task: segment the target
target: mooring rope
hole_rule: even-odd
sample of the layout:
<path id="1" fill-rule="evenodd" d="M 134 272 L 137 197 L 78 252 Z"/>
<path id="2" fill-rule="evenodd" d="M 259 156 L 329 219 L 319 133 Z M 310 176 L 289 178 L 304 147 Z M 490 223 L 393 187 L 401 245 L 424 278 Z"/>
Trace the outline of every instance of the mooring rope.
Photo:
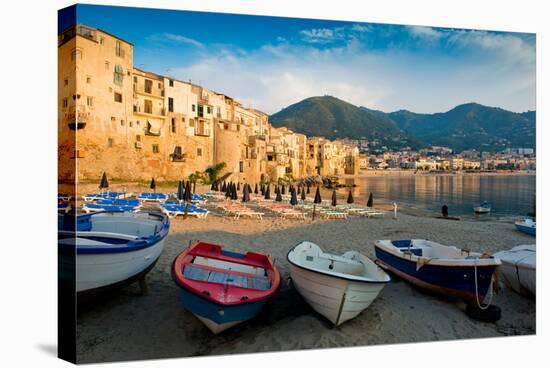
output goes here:
<path id="1" fill-rule="evenodd" d="M 484 310 L 488 309 L 491 304 L 493 297 L 493 293 L 490 286 L 488 289 L 489 289 L 489 300 L 487 304 L 483 307 L 479 299 L 478 289 L 477 268 L 477 259 L 474 263 L 474 267 L 475 285 L 476 301 L 479 308 L 479 309 Z"/>

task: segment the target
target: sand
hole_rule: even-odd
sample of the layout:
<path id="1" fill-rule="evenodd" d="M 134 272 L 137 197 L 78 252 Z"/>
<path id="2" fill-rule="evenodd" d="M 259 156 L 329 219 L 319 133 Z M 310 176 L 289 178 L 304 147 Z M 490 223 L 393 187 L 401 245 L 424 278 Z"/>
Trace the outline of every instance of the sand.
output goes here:
<path id="1" fill-rule="evenodd" d="M 502 308 L 502 319 L 495 323 L 485 323 L 470 319 L 464 312 L 463 303 L 428 294 L 395 277 L 383 290 L 371 306 L 357 317 L 336 328 L 310 308 L 292 286 L 286 254 L 291 247 L 302 240 L 309 240 L 319 244 L 325 251 L 340 253 L 353 248 L 373 258 L 375 239 L 423 238 L 476 251 L 493 253 L 520 244 L 533 244 L 534 238 L 516 231 L 511 221 L 477 221 L 473 220 L 449 221 L 400 213 L 395 221 L 389 214 L 385 218 L 373 219 L 353 217 L 347 220 L 320 220 L 312 221 L 286 220 L 270 217 L 260 220 L 243 219 L 238 221 L 210 214 L 207 219 L 172 219 L 170 233 L 166 240 L 164 251 L 154 269 L 147 275 L 148 293 L 142 296 L 138 285 L 134 284 L 78 305 L 77 340 L 78 362 L 90 362 L 228 354 L 433 341 L 531 334 L 535 333 L 535 300 L 523 297 L 503 288 L 494 298 L 493 303 Z M 215 242 L 237 251 L 255 250 L 273 255 L 283 280 L 281 289 L 256 319 L 243 323 L 216 336 L 180 304 L 178 288 L 170 277 L 170 267 L 174 258 L 193 240 Z"/>

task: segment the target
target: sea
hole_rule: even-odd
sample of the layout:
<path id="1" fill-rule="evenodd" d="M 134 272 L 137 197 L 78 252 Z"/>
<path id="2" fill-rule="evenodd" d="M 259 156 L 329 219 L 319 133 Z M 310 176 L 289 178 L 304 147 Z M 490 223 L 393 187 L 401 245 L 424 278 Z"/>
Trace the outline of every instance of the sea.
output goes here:
<path id="1" fill-rule="evenodd" d="M 505 217 L 525 216 L 533 211 L 536 189 L 536 175 L 528 175 L 500 174 L 494 175 L 376 175 L 351 178 L 343 180 L 346 185 L 356 184 L 352 189 L 353 196 L 362 204 L 372 191 L 374 201 L 380 201 L 384 203 L 395 202 L 399 205 L 424 210 L 436 214 L 440 213 L 443 205 L 448 206 L 450 216 L 468 216 Z M 473 207 L 484 201 L 490 202 L 492 209 L 489 215 L 474 215 Z M 348 189 L 341 187 L 338 191 L 341 198 L 347 196 Z"/>

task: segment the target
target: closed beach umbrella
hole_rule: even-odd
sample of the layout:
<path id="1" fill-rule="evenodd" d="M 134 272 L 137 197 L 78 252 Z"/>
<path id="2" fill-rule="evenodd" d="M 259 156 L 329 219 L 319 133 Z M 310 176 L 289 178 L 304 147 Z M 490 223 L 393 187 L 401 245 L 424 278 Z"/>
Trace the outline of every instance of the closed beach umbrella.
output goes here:
<path id="1" fill-rule="evenodd" d="M 290 204 L 294 206 L 298 204 L 297 193 L 295 188 L 292 188 L 291 191 L 291 195 Z"/>
<path id="2" fill-rule="evenodd" d="M 228 198 L 232 197 L 231 196 L 231 185 L 229 184 L 227 185 L 226 186 L 225 193 L 225 197 Z"/>
<path id="3" fill-rule="evenodd" d="M 177 194 L 177 198 L 179 201 L 183 201 L 184 199 L 184 189 L 183 184 L 181 180 L 179 180 L 178 185 Z"/>
<path id="4" fill-rule="evenodd" d="M 196 181 L 193 181 L 193 193 L 195 193 L 196 189 Z"/>
<path id="5" fill-rule="evenodd" d="M 302 188 L 301 194 L 301 198 L 304 202 L 306 199 L 306 195 L 305 190 L 306 189 Z"/>
<path id="6" fill-rule="evenodd" d="M 317 204 L 321 203 L 322 201 L 321 197 L 320 192 L 319 186 L 318 186 L 315 194 L 314 203 Z"/>
<path id="7" fill-rule="evenodd" d="M 109 187 L 109 185 L 105 171 L 103 174 L 100 182 L 99 189 L 105 189 Z"/>
<path id="8" fill-rule="evenodd" d="M 221 191 L 224 192 L 226 192 L 227 188 L 226 187 L 226 182 L 224 181 L 221 187 Z"/>
<path id="9" fill-rule="evenodd" d="M 310 194 L 310 186 L 311 185 L 307 184 L 307 194 Z"/>
<path id="10" fill-rule="evenodd" d="M 236 189 L 238 190 L 236 191 L 240 191 L 240 181 L 237 185 Z"/>
<path id="11" fill-rule="evenodd" d="M 216 182 L 214 182 L 216 181 L 212 182 L 210 190 L 212 191 L 216 190 L 215 189 Z"/>
<path id="12" fill-rule="evenodd" d="M 279 187 L 277 185 L 276 190 L 276 196 L 275 201 L 280 202 L 282 201 L 281 191 Z"/>
<path id="13" fill-rule="evenodd" d="M 250 194 L 249 187 L 248 185 L 244 185 L 243 192 L 242 202 L 246 202 L 250 201 Z"/>
<path id="14" fill-rule="evenodd" d="M 254 190 L 254 194 L 256 194 L 256 196 L 259 192 L 258 189 L 258 185 L 256 182 Z"/>
<path id="15" fill-rule="evenodd" d="M 212 190 L 217 191 L 218 191 L 218 187 L 219 185 L 218 181 L 214 181 L 214 189 Z"/>
<path id="16" fill-rule="evenodd" d="M 281 192 L 280 190 L 281 194 L 283 194 L 283 196 L 286 192 L 284 183 L 281 188 Z"/>
<path id="17" fill-rule="evenodd" d="M 336 190 L 333 190 L 332 197 L 332 203 L 331 201 L 332 206 L 336 206 L 337 204 L 337 199 Z"/>
<path id="18" fill-rule="evenodd" d="M 265 195 L 265 191 L 266 187 L 265 189 L 265 184 L 262 183 L 260 186 L 260 193 L 263 195 Z"/>
<path id="19" fill-rule="evenodd" d="M 150 190 L 151 188 L 154 192 L 156 189 L 156 183 L 154 178 L 152 178 L 150 184 Z"/>
<path id="20" fill-rule="evenodd" d="M 347 202 L 349 204 L 350 204 L 354 203 L 354 199 L 352 193 L 352 191 L 350 190 L 348 195 Z"/>
<path id="21" fill-rule="evenodd" d="M 269 200 L 271 199 L 270 194 L 270 185 L 268 184 L 265 190 L 264 199 Z"/>
<path id="22" fill-rule="evenodd" d="M 192 198 L 191 187 L 190 181 L 187 181 L 185 188 L 184 199 L 186 202 L 190 202 Z"/>
<path id="23" fill-rule="evenodd" d="M 234 184 L 233 183 L 233 188 L 232 195 L 231 199 L 233 200 L 237 200 L 238 198 L 237 190 L 237 186 Z"/>
<path id="24" fill-rule="evenodd" d="M 251 188 L 250 184 L 246 184 L 248 188 L 249 194 L 252 193 L 253 193 L 252 186 Z"/>
<path id="25" fill-rule="evenodd" d="M 373 207 L 373 195 L 371 191 L 367 202 L 367 206 L 369 207 Z"/>

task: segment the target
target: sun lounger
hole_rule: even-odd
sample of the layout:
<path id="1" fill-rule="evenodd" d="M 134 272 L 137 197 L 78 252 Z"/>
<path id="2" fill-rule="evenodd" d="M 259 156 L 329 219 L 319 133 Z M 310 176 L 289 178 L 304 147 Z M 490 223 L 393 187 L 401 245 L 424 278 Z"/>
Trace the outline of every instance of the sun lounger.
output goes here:
<path id="1" fill-rule="evenodd" d="M 346 212 L 331 210 L 326 209 L 322 209 L 320 212 L 320 216 L 324 218 L 333 219 L 338 219 L 340 218 L 345 219 L 347 218 L 347 214 Z"/>
<path id="2" fill-rule="evenodd" d="M 294 218 L 306 220 L 306 214 L 303 212 L 294 210 L 290 210 L 288 211 L 284 211 L 280 212 L 280 216 L 283 218 Z"/>
<path id="3" fill-rule="evenodd" d="M 59 202 L 58 205 L 58 212 L 64 212 L 66 213 L 70 211 L 71 207 L 69 203 L 67 202 Z"/>
<path id="4" fill-rule="evenodd" d="M 236 219 L 240 219 L 240 217 L 254 217 L 259 219 L 260 220 L 264 219 L 263 218 L 264 213 L 250 210 L 246 211 L 244 210 L 234 211 L 234 218 Z"/>
<path id="5" fill-rule="evenodd" d="M 58 201 L 69 201 L 71 198 L 71 196 L 67 194 L 62 193 L 58 193 Z"/>
<path id="6" fill-rule="evenodd" d="M 123 192 L 119 192 L 113 191 L 110 192 L 95 193 L 87 194 L 86 194 L 81 197 L 85 200 L 83 201 L 89 202 L 102 199 L 118 199 L 123 198 L 125 195 L 128 196 L 130 195 Z"/>
<path id="7" fill-rule="evenodd" d="M 176 216 L 180 215 L 184 216 L 186 212 L 186 206 L 187 208 L 187 216 L 193 216 L 199 218 L 206 218 L 209 212 L 208 210 L 198 207 L 194 205 L 189 205 L 188 208 L 186 203 L 178 203 L 174 204 L 170 203 L 168 204 L 164 203 L 166 204 L 161 205 L 161 211 L 171 218 L 175 218 Z"/>
<path id="8" fill-rule="evenodd" d="M 141 192 L 137 197 L 137 199 L 142 201 L 149 202 L 158 202 L 162 203 L 168 199 L 168 195 L 164 194 L 165 193 L 149 192 Z"/>

